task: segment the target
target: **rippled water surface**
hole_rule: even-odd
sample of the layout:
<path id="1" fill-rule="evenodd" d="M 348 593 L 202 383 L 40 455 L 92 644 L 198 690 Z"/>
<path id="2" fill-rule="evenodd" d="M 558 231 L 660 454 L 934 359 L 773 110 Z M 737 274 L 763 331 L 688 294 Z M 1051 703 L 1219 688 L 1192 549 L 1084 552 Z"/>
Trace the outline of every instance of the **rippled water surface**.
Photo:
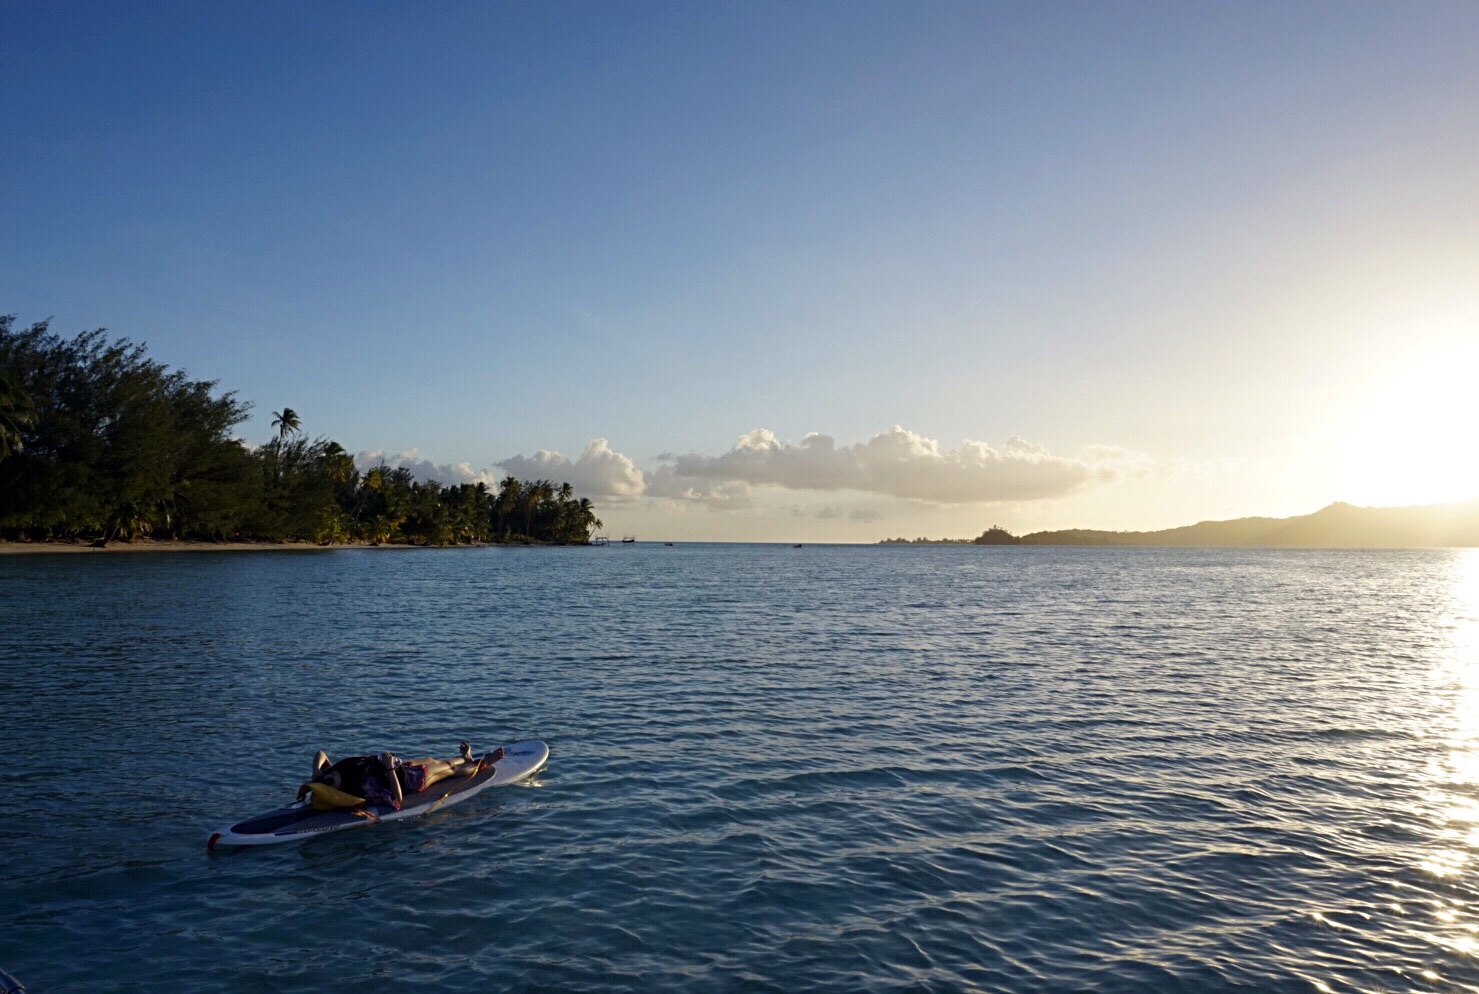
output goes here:
<path id="1" fill-rule="evenodd" d="M 688 991 L 1423 991 L 1479 988 L 1479 553 L 927 548 L 640 545 L 628 548 L 0 557 L 0 782 L 8 803 L 0 825 L 0 962 L 38 994 L 53 992 L 312 992 L 357 989 Z M 208 831 L 289 798 L 315 752 L 451 753 L 463 736 L 479 747 L 531 736 L 550 742 L 552 762 L 532 786 L 498 790 L 426 818 L 284 846 L 206 854 Z"/>

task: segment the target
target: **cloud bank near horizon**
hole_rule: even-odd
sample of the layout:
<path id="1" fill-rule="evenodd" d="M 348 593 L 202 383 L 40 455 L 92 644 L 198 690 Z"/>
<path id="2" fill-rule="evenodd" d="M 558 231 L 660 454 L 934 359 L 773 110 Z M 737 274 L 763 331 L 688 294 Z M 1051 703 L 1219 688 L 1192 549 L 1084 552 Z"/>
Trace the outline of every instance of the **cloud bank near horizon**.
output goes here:
<path id="1" fill-rule="evenodd" d="M 496 479 L 489 469 L 476 469 L 467 461 L 450 464 L 438 464 L 420 457 L 419 449 L 412 448 L 391 456 L 386 450 L 362 450 L 354 456 L 356 470 L 362 473 L 381 465 L 397 468 L 405 468 L 411 471 L 415 479 L 423 482 L 434 481 L 445 486 L 482 482 L 491 487 L 496 486 Z"/>
<path id="2" fill-rule="evenodd" d="M 606 438 L 596 438 L 588 442 L 579 457 L 573 461 L 557 451 L 540 450 L 531 457 L 516 455 L 496 463 L 498 467 L 521 479 L 548 479 L 558 482 L 569 482 L 578 493 L 617 498 L 634 498 L 643 495 L 647 488 L 644 474 L 629 457 L 612 450 Z"/>
<path id="3" fill-rule="evenodd" d="M 937 504 L 1020 502 L 1062 498 L 1147 470 L 1148 457 L 1116 446 L 1088 446 L 1079 457 L 1057 456 L 1044 447 L 1014 436 L 999 449 L 980 441 L 966 440 L 954 449 L 897 425 L 865 442 L 839 446 L 833 437 L 812 432 L 797 442 L 783 442 L 769 429 L 760 428 L 741 436 L 732 448 L 718 455 L 664 453 L 655 469 L 644 471 L 628 456 L 613 449 L 606 438 L 593 438 L 574 461 L 556 450 L 541 449 L 531 456 L 518 454 L 494 463 L 503 474 L 473 467 L 470 463 L 438 464 L 422 458 L 415 448 L 390 457 L 383 449 L 358 453 L 355 464 L 362 470 L 381 463 L 409 468 L 418 479 L 450 484 L 483 482 L 494 487 L 501 474 L 570 483 L 578 493 L 620 502 L 645 498 L 705 506 L 714 510 L 744 510 L 752 507 L 751 488 L 764 487 L 816 492 L 846 491 Z M 853 520 L 877 520 L 862 512 L 847 515 Z"/>
<path id="4" fill-rule="evenodd" d="M 718 456 L 691 454 L 661 456 L 675 480 L 779 487 L 794 490 L 831 491 L 845 490 L 943 504 L 1027 501 L 1064 497 L 1118 478 L 1121 464 L 1131 455 L 1125 450 L 1104 446 L 1091 447 L 1082 459 L 1056 456 L 1043 447 L 1014 436 L 999 450 L 983 442 L 966 440 L 955 450 L 897 425 L 865 442 L 842 447 L 830 436 L 812 432 L 798 442 L 781 442 L 769 429 L 758 429 L 742 436 L 733 448 Z"/>

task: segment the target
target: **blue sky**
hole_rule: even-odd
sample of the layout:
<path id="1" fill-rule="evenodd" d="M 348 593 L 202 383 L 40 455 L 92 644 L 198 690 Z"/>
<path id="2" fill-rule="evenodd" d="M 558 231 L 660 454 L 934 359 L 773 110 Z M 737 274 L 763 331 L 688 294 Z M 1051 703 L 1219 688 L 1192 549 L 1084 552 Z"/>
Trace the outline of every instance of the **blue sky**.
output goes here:
<path id="1" fill-rule="evenodd" d="M 247 437 L 266 437 L 272 409 L 293 405 L 308 428 L 362 451 L 501 475 L 500 461 L 546 448 L 573 460 L 596 437 L 629 461 L 569 468 L 599 496 L 609 525 L 658 537 L 871 540 L 886 534 L 972 534 L 986 525 L 1150 527 L 1209 517 L 1309 511 L 1334 498 L 1376 503 L 1473 495 L 1479 478 L 1452 468 L 1463 410 L 1424 389 L 1432 373 L 1470 362 L 1479 331 L 1479 111 L 1479 5 L 1453 4 L 252 4 L 9 4 L 0 7 L 0 119 L 10 143 L 0 171 L 0 309 L 69 333 L 98 325 L 149 343 L 154 355 L 256 402 Z M 841 455 L 813 461 L 797 447 L 811 431 L 832 437 Z M 760 428 L 774 435 L 760 447 L 735 441 Z M 896 424 L 914 441 L 885 452 Z"/>

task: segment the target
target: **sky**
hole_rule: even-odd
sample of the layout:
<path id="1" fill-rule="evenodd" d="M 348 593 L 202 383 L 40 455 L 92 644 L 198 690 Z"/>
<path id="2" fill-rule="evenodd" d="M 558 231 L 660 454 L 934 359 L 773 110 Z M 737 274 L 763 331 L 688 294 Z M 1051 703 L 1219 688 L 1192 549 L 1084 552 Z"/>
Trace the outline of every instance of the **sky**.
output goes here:
<path id="1" fill-rule="evenodd" d="M 716 4 L 0 3 L 0 311 L 68 335 L 101 326 L 255 404 L 241 436 L 262 442 L 283 405 L 370 464 L 383 460 L 447 482 L 515 475 L 567 480 L 594 499 L 609 534 L 676 540 L 873 542 L 886 536 L 971 537 L 987 527 L 1148 529 L 1232 516 L 1306 514 L 1334 500 L 1381 506 L 1479 497 L 1473 395 L 1479 353 L 1479 3 L 1446 3 L 722 3 Z"/>

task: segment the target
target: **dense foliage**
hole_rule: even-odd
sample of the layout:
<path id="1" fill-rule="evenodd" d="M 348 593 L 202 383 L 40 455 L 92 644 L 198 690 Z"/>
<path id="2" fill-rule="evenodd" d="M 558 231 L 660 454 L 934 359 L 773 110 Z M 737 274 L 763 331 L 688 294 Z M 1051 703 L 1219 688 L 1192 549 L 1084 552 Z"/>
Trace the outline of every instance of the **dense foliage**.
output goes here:
<path id="1" fill-rule="evenodd" d="M 407 469 L 378 466 L 360 474 L 351 456 L 335 441 L 303 437 L 298 416 L 290 407 L 274 413 L 276 436 L 257 448 L 231 436 L 251 408 L 232 393 L 217 394 L 215 381 L 196 381 L 149 358 L 144 347 L 94 330 L 68 340 L 51 333 L 44 322 L 20 329 L 12 316 L 0 316 L 0 539 L 126 539 L 135 537 L 436 544 L 501 541 L 585 543 L 600 524 L 590 499 L 575 497 L 569 484 L 504 478 L 496 492 L 484 483 L 451 485 L 415 480 Z"/>

